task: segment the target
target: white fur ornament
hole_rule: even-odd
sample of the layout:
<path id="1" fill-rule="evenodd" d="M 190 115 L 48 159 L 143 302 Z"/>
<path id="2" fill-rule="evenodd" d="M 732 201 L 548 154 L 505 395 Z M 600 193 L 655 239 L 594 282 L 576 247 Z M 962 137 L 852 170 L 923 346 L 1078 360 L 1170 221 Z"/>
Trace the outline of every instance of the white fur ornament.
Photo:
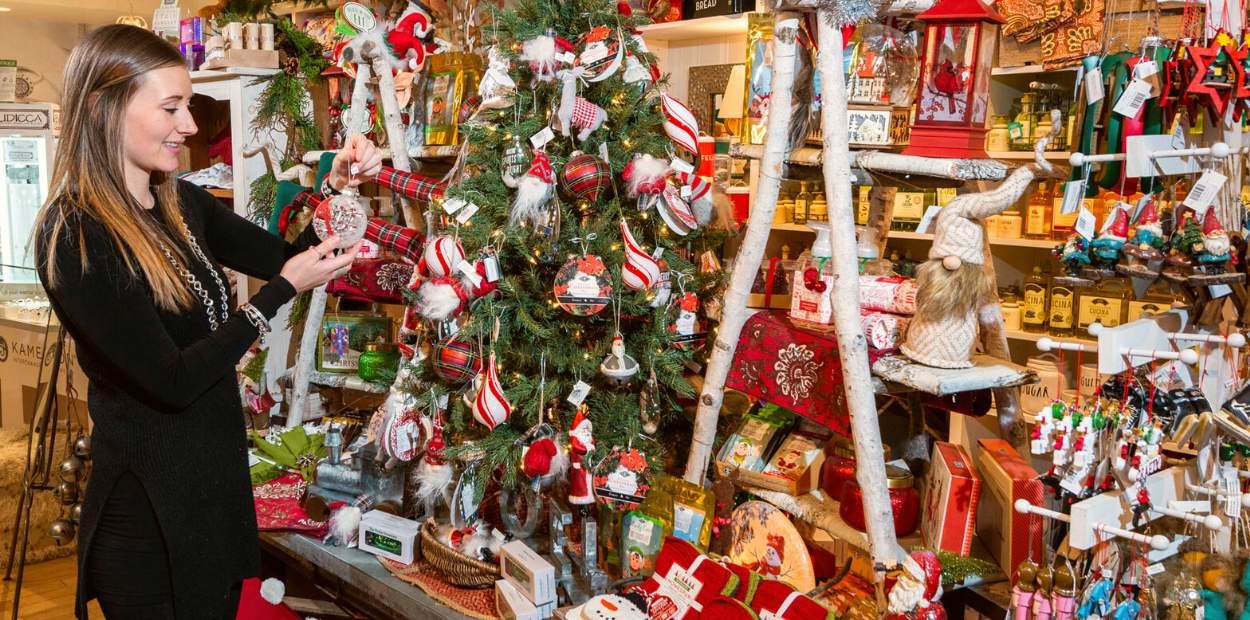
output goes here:
<path id="1" fill-rule="evenodd" d="M 482 386 L 474 402 L 473 415 L 476 420 L 492 430 L 507 420 L 511 411 L 511 406 L 505 396 L 503 387 L 498 379 L 496 356 L 492 353 L 489 357 Z"/>
<path id="2" fill-rule="evenodd" d="M 556 73 L 561 63 L 559 56 L 571 50 L 573 46 L 568 41 L 555 37 L 553 33 L 539 36 L 524 42 L 518 58 L 528 63 L 538 81 L 553 81 L 556 77 Z"/>
<path id="3" fill-rule="evenodd" d="M 545 151 L 537 150 L 534 154 L 529 170 L 517 183 L 517 193 L 511 209 L 510 222 L 513 226 L 524 224 L 537 227 L 546 214 L 546 207 L 554 194 L 554 172 Z"/>
<path id="4" fill-rule="evenodd" d="M 423 256 L 427 268 L 434 277 L 444 277 L 454 273 L 459 263 L 465 259 L 465 251 L 462 245 L 453 237 L 443 235 L 430 240 L 426 245 Z"/>
<path id="5" fill-rule="evenodd" d="M 635 197 L 641 194 L 656 194 L 662 192 L 666 184 L 666 180 L 670 173 L 669 164 L 666 160 L 654 157 L 648 154 L 641 154 L 628 163 L 621 176 L 628 181 L 628 189 L 630 197 Z"/>
<path id="6" fill-rule="evenodd" d="M 660 269 L 658 263 L 645 253 L 632 234 L 626 221 L 622 218 L 621 227 L 625 249 L 626 259 L 625 263 L 622 267 L 622 279 L 626 286 L 633 290 L 643 290 L 650 289 L 660 278 Z"/>
<path id="7" fill-rule="evenodd" d="M 331 538 L 337 544 L 350 547 L 355 541 L 358 536 L 360 522 L 363 516 L 360 508 L 354 505 L 348 505 L 335 510 L 330 517 L 329 530 Z"/>
<path id="8" fill-rule="evenodd" d="M 277 605 L 281 603 L 285 593 L 285 586 L 283 582 L 274 578 L 270 578 L 264 580 L 261 584 L 259 592 L 262 598 L 271 605 Z"/>
<path id="9" fill-rule="evenodd" d="M 421 283 L 417 289 L 417 300 L 416 305 L 418 313 L 424 318 L 430 321 L 437 322 L 458 316 L 464 309 L 468 300 L 468 294 L 463 284 L 457 277 L 436 277 Z"/>
<path id="10" fill-rule="evenodd" d="M 664 93 L 661 97 L 661 106 L 665 117 L 664 126 L 666 132 L 675 143 L 694 154 L 698 154 L 698 127 L 697 120 L 687 106 L 676 99 Z"/>

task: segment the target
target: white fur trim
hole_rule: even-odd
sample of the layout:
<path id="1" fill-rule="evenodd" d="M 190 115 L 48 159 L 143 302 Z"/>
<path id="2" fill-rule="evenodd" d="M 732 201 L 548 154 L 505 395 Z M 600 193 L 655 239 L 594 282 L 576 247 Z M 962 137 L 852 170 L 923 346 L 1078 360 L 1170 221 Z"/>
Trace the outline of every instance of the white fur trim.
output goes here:
<path id="1" fill-rule="evenodd" d="M 270 578 L 262 581 L 259 592 L 262 598 L 271 605 L 277 605 L 281 603 L 285 593 L 285 587 L 283 582 L 275 578 Z"/>
<path id="2" fill-rule="evenodd" d="M 668 176 L 670 172 L 669 162 L 649 155 L 645 154 L 631 161 L 631 175 L 628 183 L 630 196 L 635 196 L 639 194 L 639 189 L 642 185 L 651 184 Z"/>
<path id="3" fill-rule="evenodd" d="M 512 206 L 510 218 L 510 224 L 516 226 L 524 222 L 530 225 L 534 225 L 544 213 L 546 206 L 553 194 L 553 184 L 545 182 L 534 175 L 527 174 L 518 182 L 517 193 Z"/>
<path id="4" fill-rule="evenodd" d="M 450 464 L 446 463 L 435 465 L 428 460 L 423 458 L 412 475 L 413 481 L 419 485 L 414 497 L 428 510 L 435 506 L 440 497 L 445 499 L 452 480 L 453 470 Z"/>
<path id="5" fill-rule="evenodd" d="M 441 321 L 455 316 L 457 309 L 461 306 L 461 301 L 455 290 L 451 285 L 427 281 L 420 285 L 417 291 L 418 297 L 417 305 L 419 313 L 423 317 L 432 321 Z"/>
<path id="6" fill-rule="evenodd" d="M 349 505 L 338 509 L 330 516 L 330 532 L 341 544 L 349 546 L 357 538 L 362 514 L 358 507 Z"/>

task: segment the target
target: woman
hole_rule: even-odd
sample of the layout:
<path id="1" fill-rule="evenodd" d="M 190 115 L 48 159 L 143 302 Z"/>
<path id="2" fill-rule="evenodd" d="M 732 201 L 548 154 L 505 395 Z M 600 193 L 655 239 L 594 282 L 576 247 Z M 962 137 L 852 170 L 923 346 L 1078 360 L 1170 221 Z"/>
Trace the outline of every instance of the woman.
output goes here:
<path id="1" fill-rule="evenodd" d="M 64 74 L 63 128 L 56 155 L 49 199 L 39 214 L 35 235 L 39 271 L 56 314 L 75 339 L 81 367 L 89 380 L 88 405 L 92 420 L 93 473 L 84 496 L 80 533 L 77 617 L 86 618 L 86 602 L 97 597 L 106 619 L 235 619 L 241 580 L 259 574 L 258 542 L 235 365 L 286 301 L 347 271 L 359 245 L 336 255 L 337 236 L 318 245 L 312 230 L 290 245 L 229 211 L 203 190 L 175 178 L 180 144 L 197 130 L 188 107 L 193 89 L 181 53 L 156 35 L 133 26 L 102 26 L 84 37 L 70 55 Z M 356 184 L 380 171 L 381 155 L 363 136 L 354 136 L 336 157 L 326 183 L 334 189 Z M 217 263 L 268 282 L 235 312 L 228 311 L 226 276 Z"/>

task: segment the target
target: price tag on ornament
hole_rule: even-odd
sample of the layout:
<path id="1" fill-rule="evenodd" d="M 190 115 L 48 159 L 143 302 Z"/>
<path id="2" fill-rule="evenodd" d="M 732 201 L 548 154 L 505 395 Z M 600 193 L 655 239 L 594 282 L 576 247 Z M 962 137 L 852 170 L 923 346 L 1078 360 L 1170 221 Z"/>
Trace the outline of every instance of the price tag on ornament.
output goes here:
<path id="1" fill-rule="evenodd" d="M 1135 223 L 1137 222 L 1140 215 L 1146 204 L 1147 204 L 1153 200 L 1153 196 L 1147 195 L 1139 199 L 1133 207 L 1132 217 L 1130 218 L 1130 222 Z"/>
<path id="2" fill-rule="evenodd" d="M 469 203 L 468 206 L 461 210 L 459 214 L 456 216 L 456 220 L 461 224 L 465 224 L 478 212 L 479 208 L 475 203 Z"/>
<path id="3" fill-rule="evenodd" d="M 1079 234 L 1087 239 L 1093 239 L 1095 232 L 1095 218 L 1091 212 L 1082 206 L 1075 225 L 1075 231 Z"/>
<path id="4" fill-rule="evenodd" d="M 1142 108 L 1146 100 L 1150 98 L 1150 87 L 1149 83 L 1135 78 L 1124 91 L 1114 107 L 1113 112 L 1120 114 L 1127 118 L 1135 118 Z"/>
<path id="5" fill-rule="evenodd" d="M 651 256 L 652 256 L 653 260 L 659 261 L 664 253 L 664 249 L 661 245 L 655 249 Z"/>
<path id="6" fill-rule="evenodd" d="M 1183 149 L 1186 145 L 1186 136 L 1188 121 L 1188 117 L 1182 112 L 1177 112 L 1174 118 L 1171 133 L 1171 139 L 1170 146 L 1174 149 Z"/>
<path id="7" fill-rule="evenodd" d="M 555 138 L 554 133 L 549 125 L 541 131 L 531 136 L 530 141 L 534 148 L 541 149 L 546 144 Z"/>
<path id="8" fill-rule="evenodd" d="M 1196 218 L 1200 221 L 1216 198 L 1219 191 L 1227 180 L 1226 176 L 1212 170 L 1204 170 L 1202 175 L 1189 192 L 1182 204 L 1194 210 Z"/>
<path id="9" fill-rule="evenodd" d="M 1080 467 L 1074 466 L 1067 471 L 1061 481 L 1059 486 L 1073 495 L 1080 495 L 1083 490 L 1082 482 L 1088 471 L 1088 466 L 1084 467 Z"/>
<path id="10" fill-rule="evenodd" d="M 688 174 L 692 174 L 696 171 L 693 165 L 680 158 L 674 157 L 670 163 L 670 167 L 676 171 Z"/>
<path id="11" fill-rule="evenodd" d="M 466 260 L 462 260 L 457 266 L 457 270 L 464 274 L 472 283 L 475 288 L 482 287 L 483 279 L 476 271 L 475 266 Z"/>
<path id="12" fill-rule="evenodd" d="M 566 63 L 571 64 L 576 61 L 576 56 L 570 52 L 562 52 L 556 56 L 557 60 Z"/>
<path id="13" fill-rule="evenodd" d="M 1100 67 L 1095 67 L 1085 75 L 1085 90 L 1087 101 L 1087 105 L 1093 105 L 1105 97 L 1103 78 Z"/>
<path id="14" fill-rule="evenodd" d="M 1160 563 L 1155 563 L 1148 566 L 1146 570 L 1147 575 L 1153 576 L 1165 571 L 1164 566 Z"/>
<path id="15" fill-rule="evenodd" d="M 609 154 L 606 142 L 600 144 L 599 151 L 599 158 L 610 165 L 610 161 Z"/>
<path id="16" fill-rule="evenodd" d="M 689 199 L 691 195 L 691 189 L 689 185 L 683 185 L 680 190 L 680 196 L 685 199 Z"/>
<path id="17" fill-rule="evenodd" d="M 1141 80 L 1150 86 L 1150 91 L 1149 96 L 1152 98 L 1157 97 L 1162 93 L 1163 81 L 1162 82 L 1163 75 L 1159 71 L 1159 67 L 1154 60 L 1139 62 L 1134 69 L 1134 74 L 1135 78 Z"/>
<path id="18" fill-rule="evenodd" d="M 1071 181 L 1065 184 L 1063 201 L 1061 205 L 1061 215 L 1066 215 L 1077 212 L 1083 204 L 1086 186 L 1086 180 L 1079 180 L 1077 181 Z"/>
<path id="19" fill-rule="evenodd" d="M 1114 577 L 1114 573 L 1111 568 L 1107 567 L 1101 568 L 1101 574 L 1103 578 L 1107 579 L 1111 579 Z"/>
<path id="20" fill-rule="evenodd" d="M 576 406 L 580 406 L 583 402 L 591 389 L 591 385 L 579 380 L 574 386 L 569 395 L 567 401 Z"/>
<path id="21" fill-rule="evenodd" d="M 1222 489 L 1225 495 L 1224 502 L 1224 511 L 1226 515 L 1235 516 L 1240 515 L 1240 476 L 1238 470 L 1229 468 L 1222 471 Z"/>
<path id="22" fill-rule="evenodd" d="M 443 210 L 450 216 L 468 204 L 465 200 L 457 198 L 449 198 L 442 203 Z"/>
<path id="23" fill-rule="evenodd" d="M 927 208 L 920 222 L 917 226 L 916 233 L 927 233 L 929 227 L 943 207 L 934 205 Z"/>

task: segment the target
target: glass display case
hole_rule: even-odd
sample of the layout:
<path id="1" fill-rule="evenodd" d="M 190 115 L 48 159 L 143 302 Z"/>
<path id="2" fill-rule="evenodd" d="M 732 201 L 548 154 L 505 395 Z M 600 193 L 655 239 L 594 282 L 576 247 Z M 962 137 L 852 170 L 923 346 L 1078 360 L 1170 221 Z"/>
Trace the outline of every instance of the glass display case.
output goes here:
<path id="1" fill-rule="evenodd" d="M 34 271 L 14 267 L 34 267 L 35 263 L 32 249 L 28 248 L 35 219 L 47 195 L 52 160 L 59 127 L 59 105 L 44 103 L 27 103 L 23 104 L 0 104 L 0 283 L 37 283 Z"/>

